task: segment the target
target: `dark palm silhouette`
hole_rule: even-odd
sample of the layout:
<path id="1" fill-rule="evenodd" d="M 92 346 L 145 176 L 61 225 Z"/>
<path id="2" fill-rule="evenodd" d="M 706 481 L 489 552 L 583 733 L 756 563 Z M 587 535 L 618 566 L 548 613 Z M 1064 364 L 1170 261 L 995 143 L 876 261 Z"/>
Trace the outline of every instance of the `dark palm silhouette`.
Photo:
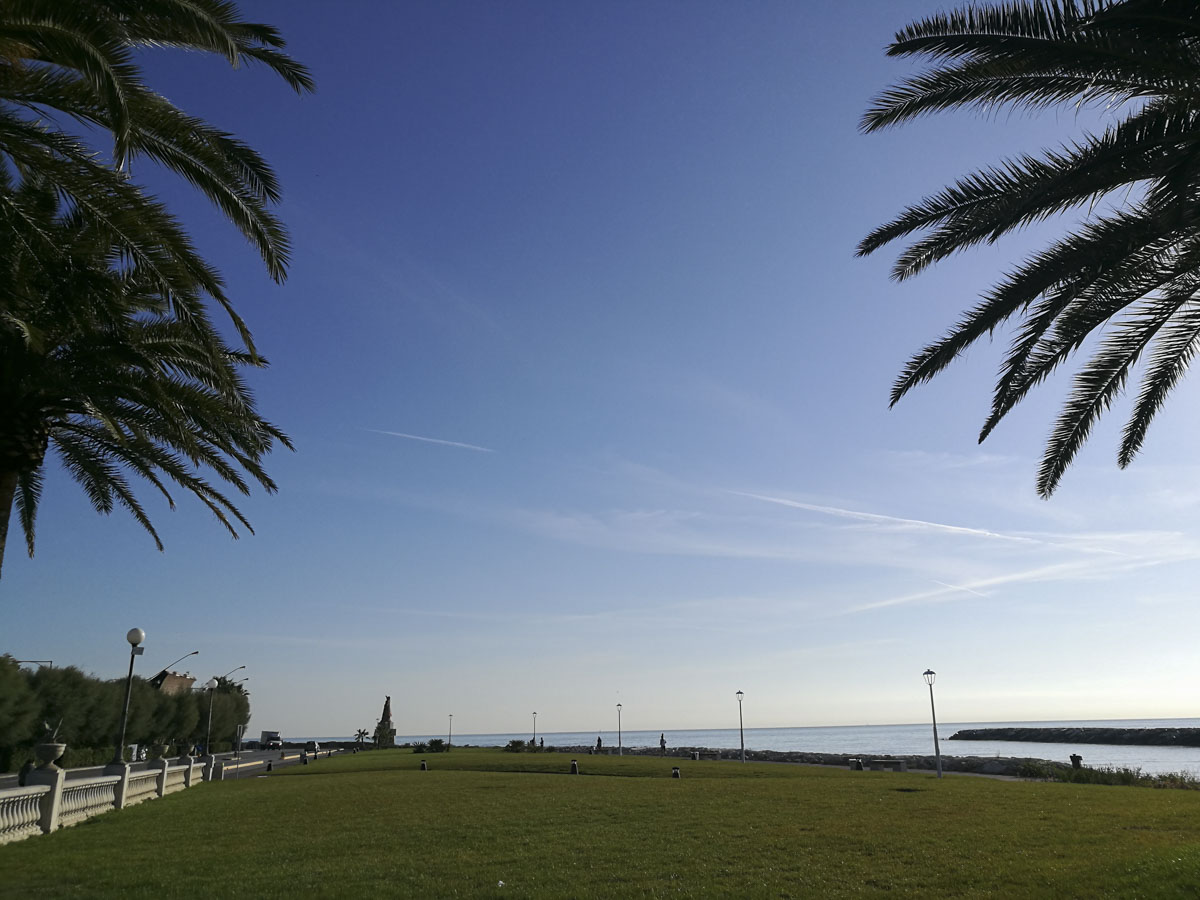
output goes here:
<path id="1" fill-rule="evenodd" d="M 1200 6 L 1192 0 L 1059 0 L 975 5 L 917 22 L 895 36 L 888 55 L 927 58 L 933 65 L 878 95 L 863 118 L 863 129 L 875 131 L 931 113 L 965 106 L 988 112 L 1004 107 L 1032 110 L 1096 103 L 1123 114 L 1114 125 L 1053 150 L 1022 156 L 975 172 L 910 207 L 863 239 L 858 253 L 866 255 L 897 239 L 911 238 L 892 271 L 895 279 L 907 279 L 946 256 L 1064 212 L 1085 211 L 1083 222 L 1005 275 L 944 336 L 911 358 L 892 389 L 891 403 L 941 371 L 974 342 L 1011 322 L 1015 329 L 980 436 L 981 442 L 1024 396 L 1091 338 L 1095 346 L 1079 371 L 1045 448 L 1036 486 L 1049 497 L 1100 415 L 1107 410 L 1141 362 L 1140 383 L 1121 441 L 1117 463 L 1126 467 L 1142 447 L 1148 425 L 1191 362 L 1200 337 L 1200 101 Z"/>
<path id="2" fill-rule="evenodd" d="M 111 185 L 97 185 L 98 172 L 90 150 L 58 124 L 72 120 L 111 133 L 114 171 L 126 171 L 138 157 L 148 158 L 180 174 L 210 198 L 256 245 L 274 276 L 282 278 L 287 257 L 286 235 L 268 207 L 279 199 L 278 184 L 270 167 L 253 149 L 201 119 L 189 116 L 145 84 L 134 53 L 144 47 L 166 47 L 219 55 L 233 65 L 256 63 L 266 66 L 297 91 L 313 90 L 309 72 L 281 51 L 285 43 L 276 28 L 241 21 L 232 3 L 216 0 L 9 0 L 0 9 L 0 153 L 21 169 L 36 172 L 97 215 L 106 215 L 112 198 Z"/>
<path id="3" fill-rule="evenodd" d="M 238 370 L 266 364 L 259 356 L 229 348 L 203 313 L 203 284 L 196 280 L 189 289 L 193 310 L 184 320 L 150 268 L 180 268 L 168 245 L 152 246 L 146 261 L 129 259 L 110 230 L 77 207 L 64 207 L 54 186 L 32 177 L 14 186 L 0 168 L 0 192 L 18 213 L 0 235 L 10 238 L 0 255 L 0 432 L 0 563 L 14 501 L 31 556 L 47 450 L 52 446 L 66 471 L 80 484 L 97 512 L 108 513 L 118 504 L 128 510 L 162 549 L 162 543 L 127 478 L 132 474 L 148 481 L 174 506 L 169 482 L 197 497 L 236 538 L 235 522 L 253 531 L 232 501 L 204 477 L 205 469 L 243 494 L 250 492 L 247 476 L 270 492 L 276 489 L 261 463 L 276 442 L 291 446 L 286 436 L 259 415 Z"/>

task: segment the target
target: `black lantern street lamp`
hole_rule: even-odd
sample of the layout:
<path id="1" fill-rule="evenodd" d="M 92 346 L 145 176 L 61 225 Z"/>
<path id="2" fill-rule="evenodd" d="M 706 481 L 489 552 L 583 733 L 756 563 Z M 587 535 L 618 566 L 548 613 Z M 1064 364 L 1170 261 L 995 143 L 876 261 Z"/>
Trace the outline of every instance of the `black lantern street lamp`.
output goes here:
<path id="1" fill-rule="evenodd" d="M 112 762 L 115 765 L 124 763 L 123 753 L 127 722 L 131 696 L 133 672 L 135 657 L 144 653 L 144 648 L 140 646 L 145 639 L 145 632 L 139 628 L 134 628 L 129 630 L 126 636 L 127 640 L 131 646 L 131 651 L 125 696 L 114 756 Z"/>
<path id="2" fill-rule="evenodd" d="M 937 777 L 942 778 L 942 766 L 940 756 L 940 748 L 938 740 L 936 717 L 936 713 L 934 704 L 933 687 L 936 678 L 936 674 L 932 669 L 927 669 L 923 674 L 924 679 L 929 687 L 933 728 L 933 732 Z"/>

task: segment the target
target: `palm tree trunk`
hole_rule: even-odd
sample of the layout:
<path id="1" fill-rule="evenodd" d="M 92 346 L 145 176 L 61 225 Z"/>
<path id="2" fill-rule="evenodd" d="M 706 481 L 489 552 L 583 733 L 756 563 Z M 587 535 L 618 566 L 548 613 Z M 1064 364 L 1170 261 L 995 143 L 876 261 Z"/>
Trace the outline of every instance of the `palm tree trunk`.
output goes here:
<path id="1" fill-rule="evenodd" d="M 16 471 L 2 471 L 0 475 L 0 572 L 2 572 L 3 561 L 12 506 L 19 475 Z"/>

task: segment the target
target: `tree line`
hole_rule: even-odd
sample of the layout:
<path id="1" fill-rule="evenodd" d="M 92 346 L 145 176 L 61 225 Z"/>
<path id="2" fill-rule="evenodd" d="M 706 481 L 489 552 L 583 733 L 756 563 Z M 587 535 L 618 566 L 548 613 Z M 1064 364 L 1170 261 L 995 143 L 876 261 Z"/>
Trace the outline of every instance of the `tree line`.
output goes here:
<path id="1" fill-rule="evenodd" d="M 98 765 L 112 760 L 127 679 L 102 680 L 75 667 L 24 669 L 10 655 L 0 656 L 0 771 L 13 771 L 33 756 L 32 748 L 56 731 L 56 740 L 69 745 L 63 766 Z M 202 689 L 175 694 L 165 694 L 144 678 L 134 677 L 126 733 L 126 744 L 167 745 L 166 756 L 183 754 L 206 741 L 211 698 L 213 750 L 230 749 L 238 725 L 250 721 L 250 697 L 242 686 L 221 678 L 212 693 Z"/>

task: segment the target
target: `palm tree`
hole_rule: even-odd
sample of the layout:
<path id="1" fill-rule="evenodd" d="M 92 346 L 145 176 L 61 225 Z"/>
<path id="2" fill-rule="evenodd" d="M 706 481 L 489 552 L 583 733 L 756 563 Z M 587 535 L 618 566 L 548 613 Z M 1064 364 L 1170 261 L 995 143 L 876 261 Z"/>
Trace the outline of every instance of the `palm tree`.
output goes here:
<path id="1" fill-rule="evenodd" d="M 355 734 L 355 742 L 360 746 L 362 746 L 368 736 L 368 731 L 365 729 L 359 729 Z"/>
<path id="2" fill-rule="evenodd" d="M 135 257 L 144 251 L 147 228 L 137 228 L 139 210 L 128 210 L 138 197 L 119 184 L 136 158 L 145 157 L 176 172 L 206 194 L 258 249 L 274 279 L 283 280 L 288 258 L 287 234 L 269 207 L 279 200 L 279 187 L 272 169 L 253 149 L 202 120 L 188 115 L 145 84 L 133 54 L 141 47 L 162 46 L 219 54 L 235 67 L 244 62 L 264 64 L 298 92 L 314 90 L 309 72 L 281 51 L 285 43 L 276 28 L 241 21 L 229 0 L 8 0 L 0 8 L 0 159 L 23 173 L 37 173 L 124 240 Z M 69 119 L 111 132 L 113 167 L 102 166 L 79 136 L 63 130 L 57 123 Z"/>
<path id="3" fill-rule="evenodd" d="M 878 95 L 864 116 L 862 128 L 869 133 L 937 111 L 965 107 L 991 112 L 1005 106 L 1030 110 L 1096 104 L 1122 116 L 1116 124 L 1039 155 L 1024 155 L 972 173 L 912 206 L 862 240 L 858 254 L 866 255 L 899 238 L 913 238 L 894 266 L 893 278 L 905 280 L 942 258 L 1066 211 L 1084 210 L 1084 221 L 1001 278 L 944 336 L 911 358 L 893 387 L 892 405 L 913 387 L 934 377 L 975 341 L 1014 320 L 1015 335 L 1004 359 L 981 441 L 1018 402 L 1092 336 L 1096 347 L 1078 373 L 1046 446 L 1037 481 L 1039 494 L 1049 497 L 1098 418 L 1118 396 L 1140 361 L 1140 386 L 1121 440 L 1117 463 L 1125 468 L 1142 447 L 1147 427 L 1200 346 L 1200 60 L 1200 5 L 1190 0 L 1029 0 L 972 6 L 916 22 L 895 36 L 888 55 L 924 58 L 932 65 Z"/>
<path id="4" fill-rule="evenodd" d="M 154 268 L 173 271 L 181 284 L 185 277 L 168 244 L 153 248 L 146 260 L 129 258 L 119 237 L 79 207 L 64 206 L 51 184 L 33 177 L 16 186 L 0 168 L 0 193 L 15 212 L 0 233 L 0 372 L 0 564 L 14 502 L 30 555 L 34 552 L 35 525 L 48 447 L 53 447 L 66 471 L 79 483 L 98 512 L 109 513 L 117 504 L 127 509 L 162 549 L 162 543 L 127 478 L 136 474 L 151 483 L 174 506 L 170 482 L 198 498 L 236 538 L 238 525 L 253 531 L 237 507 L 201 473 L 206 469 L 245 495 L 250 491 L 247 476 L 269 491 L 276 489 L 261 463 L 276 442 L 291 447 L 286 436 L 259 415 L 238 370 L 266 364 L 260 357 L 227 347 L 203 313 L 204 284 L 199 279 L 190 285 L 192 311 L 186 320 L 163 294 Z M 47 265 L 47 247 L 57 250 Z M 169 223 L 166 212 L 147 201 Z"/>

